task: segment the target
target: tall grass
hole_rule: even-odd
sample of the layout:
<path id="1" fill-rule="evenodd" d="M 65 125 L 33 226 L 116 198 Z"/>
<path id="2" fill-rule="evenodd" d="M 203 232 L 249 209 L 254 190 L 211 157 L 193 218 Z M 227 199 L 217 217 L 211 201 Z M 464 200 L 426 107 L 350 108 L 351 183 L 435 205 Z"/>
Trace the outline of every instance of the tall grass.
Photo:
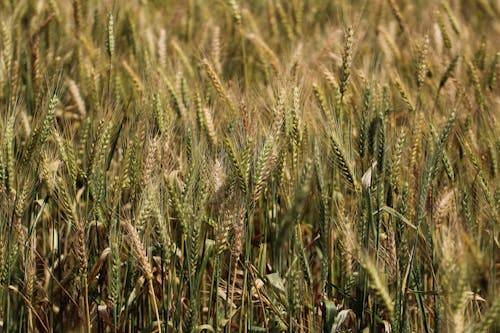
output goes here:
<path id="1" fill-rule="evenodd" d="M 500 330 L 499 275 L 500 142 L 498 70 L 499 66 L 500 8 L 496 1 L 328 1 L 324 0 L 208 1 L 74 1 L 3 0 L 0 9 L 0 332 L 151 332 L 492 332 Z"/>

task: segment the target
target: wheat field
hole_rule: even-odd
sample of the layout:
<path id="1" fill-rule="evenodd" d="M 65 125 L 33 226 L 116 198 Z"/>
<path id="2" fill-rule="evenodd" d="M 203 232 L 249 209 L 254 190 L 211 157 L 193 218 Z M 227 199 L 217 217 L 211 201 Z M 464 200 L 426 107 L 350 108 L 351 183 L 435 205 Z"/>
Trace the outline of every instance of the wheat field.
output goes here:
<path id="1" fill-rule="evenodd" d="M 426 332 L 500 332 L 500 169 L 500 88 L 497 80 L 500 64 L 500 3 L 496 0 L 182 0 L 141 0 L 119 1 L 79 0 L 0 0 L 0 332 Z"/>

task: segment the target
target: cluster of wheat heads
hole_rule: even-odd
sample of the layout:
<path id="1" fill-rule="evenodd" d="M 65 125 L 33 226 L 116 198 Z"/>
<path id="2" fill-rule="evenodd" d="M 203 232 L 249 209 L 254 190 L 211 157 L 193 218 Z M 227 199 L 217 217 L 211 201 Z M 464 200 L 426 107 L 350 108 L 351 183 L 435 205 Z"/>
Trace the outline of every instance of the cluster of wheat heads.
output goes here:
<path id="1" fill-rule="evenodd" d="M 199 1 L 2 0 L 0 12 L 0 332 L 155 332 L 492 332 L 499 329 L 500 308 L 499 263 L 500 163 L 499 88 L 496 82 L 499 67 L 500 7 L 495 0 L 413 0 L 333 1 L 325 0 Z"/>

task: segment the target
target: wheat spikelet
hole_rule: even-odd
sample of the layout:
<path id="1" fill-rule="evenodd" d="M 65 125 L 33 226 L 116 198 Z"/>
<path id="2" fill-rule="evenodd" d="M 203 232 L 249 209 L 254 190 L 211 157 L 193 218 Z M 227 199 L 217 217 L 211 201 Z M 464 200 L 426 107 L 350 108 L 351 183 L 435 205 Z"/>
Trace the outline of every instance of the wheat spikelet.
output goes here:
<path id="1" fill-rule="evenodd" d="M 396 0 L 388 0 L 391 10 L 398 23 L 398 25 L 401 31 L 405 31 L 406 29 L 405 30 L 404 20 L 400 10 L 395 1 Z"/>
<path id="2" fill-rule="evenodd" d="M 331 143 L 332 151 L 334 155 L 336 165 L 340 168 L 340 172 L 343 177 L 352 185 L 355 190 L 359 190 L 359 185 L 355 175 L 354 168 L 352 160 L 347 153 L 344 146 L 338 136 L 338 132 L 333 131 L 330 138 Z"/>
<path id="3" fill-rule="evenodd" d="M 340 218 L 343 223 L 340 228 L 340 239 L 341 244 L 342 254 L 344 258 L 342 262 L 343 267 L 346 271 L 347 274 L 351 274 L 354 270 L 354 265 L 359 252 L 357 244 L 358 242 L 354 224 L 349 221 L 345 218 L 344 214 L 340 214 Z"/>
<path id="4" fill-rule="evenodd" d="M 56 185 L 56 181 L 54 171 L 53 163 L 48 156 L 47 152 L 43 152 L 41 157 L 40 168 L 39 172 L 41 172 L 39 176 L 42 182 L 46 184 L 49 196 L 51 196 L 55 193 Z M 56 165 L 59 165 L 58 161 L 55 161 Z"/>
<path id="5" fill-rule="evenodd" d="M 440 263 L 440 267 L 448 274 L 443 274 L 441 283 L 443 290 L 447 293 L 453 292 L 452 291 L 454 287 L 452 284 L 458 273 L 458 263 L 455 259 L 455 256 L 462 254 L 462 249 L 460 244 L 456 240 L 456 234 L 446 225 L 441 225 L 441 232 L 439 236 Z"/>
<path id="6" fill-rule="evenodd" d="M 233 272 L 233 282 L 231 290 L 231 301 L 235 300 L 234 299 L 234 295 L 238 262 L 240 256 L 243 248 L 243 243 L 246 238 L 245 233 L 246 235 L 244 222 L 245 220 L 246 211 L 244 207 L 241 207 L 237 215 L 234 219 L 231 230 L 232 234 L 232 243 L 230 247 L 231 253 L 231 261 L 233 265 L 231 269 Z"/>
<path id="7" fill-rule="evenodd" d="M 458 279 L 456 283 L 452 292 L 454 294 L 453 301 L 453 305 L 451 318 L 454 332 L 463 333 L 465 332 L 465 320 L 464 315 L 468 297 L 466 290 L 467 276 L 467 270 L 462 263 L 459 268 L 458 275 Z"/>
<path id="8" fill-rule="evenodd" d="M 106 167 L 105 165 L 109 148 L 111 135 L 111 124 L 108 124 L 103 130 L 95 144 L 94 149 L 93 156 L 91 160 L 89 180 L 89 186 L 92 194 L 94 198 L 97 202 L 101 202 L 104 198 L 105 190 L 105 175 Z"/>
<path id="9" fill-rule="evenodd" d="M 211 82 L 218 94 L 221 99 L 222 100 L 226 103 L 232 112 L 235 113 L 236 109 L 233 103 L 229 97 L 222 83 L 210 64 L 206 58 L 202 60 L 202 64 Z"/>
<path id="10" fill-rule="evenodd" d="M 40 98 L 41 94 L 42 78 L 42 66 L 40 56 L 40 38 L 39 33 L 35 33 L 32 38 L 31 42 L 32 56 L 32 74 L 33 86 L 35 101 L 38 102 Z"/>
<path id="11" fill-rule="evenodd" d="M 68 79 L 68 87 L 71 95 L 76 105 L 81 117 L 83 118 L 85 117 L 87 112 L 86 110 L 85 103 L 81 95 L 77 85 L 76 82 L 70 79 L 69 81 Z"/>
<path id="12" fill-rule="evenodd" d="M 76 188 L 77 174 L 77 162 L 75 152 L 73 146 L 66 141 L 56 132 L 54 132 L 54 136 L 56 140 L 59 150 L 59 152 L 65 164 L 71 179 L 71 183 L 74 189 Z"/>
<path id="13" fill-rule="evenodd" d="M 217 73 L 221 73 L 222 69 L 221 60 L 221 53 L 220 32 L 220 26 L 215 26 L 212 33 L 211 48 L 211 54 L 212 62 L 214 63 L 215 69 Z"/>
<path id="14" fill-rule="evenodd" d="M 87 157 L 87 145 L 89 140 L 91 123 L 91 119 L 90 117 L 86 117 L 83 121 L 81 125 L 80 141 L 78 147 L 78 159 L 79 165 L 82 165 L 84 161 Z"/>
<path id="15" fill-rule="evenodd" d="M 329 112 L 328 108 L 327 110 L 326 99 L 323 92 L 319 86 L 315 84 L 313 84 L 313 90 L 317 103 L 319 107 L 322 112 L 322 114 L 331 124 L 331 112 Z"/>
<path id="16" fill-rule="evenodd" d="M 448 211 L 454 203 L 453 200 L 454 200 L 455 190 L 451 189 L 443 192 L 443 193 L 438 200 L 436 204 L 435 213 L 434 211 L 433 219 L 434 223 L 439 224 L 448 212 Z"/>
<path id="17" fill-rule="evenodd" d="M 414 127 L 413 128 L 411 148 L 410 153 L 409 166 L 410 176 L 412 181 L 411 186 L 411 190 L 409 194 L 407 207 L 409 208 L 408 215 L 409 217 L 413 217 L 414 213 L 414 204 L 416 196 L 416 192 L 418 173 L 418 160 L 420 155 L 423 133 L 423 128 L 424 116 L 422 112 L 417 112 L 416 114 Z"/>
<path id="18" fill-rule="evenodd" d="M 447 153 L 445 152 L 443 152 L 442 158 L 442 162 L 446 173 L 451 182 L 453 183 L 455 179 L 455 176 L 454 171 Z"/>
<path id="19" fill-rule="evenodd" d="M 235 24 L 238 28 L 241 27 L 242 23 L 242 18 L 240 9 L 236 1 L 237 0 L 228 0 L 231 11 L 231 13 L 233 20 Z"/>
<path id="20" fill-rule="evenodd" d="M 180 60 L 190 77 L 194 77 L 194 71 L 191 65 L 190 61 L 185 53 L 179 44 L 175 39 L 170 40 L 170 45 L 172 48 L 177 54 Z"/>
<path id="21" fill-rule="evenodd" d="M 337 90 L 338 89 L 338 85 L 337 81 L 334 76 L 334 75 L 328 68 L 324 67 L 322 70 L 322 73 L 325 79 L 328 83 L 329 84 L 331 89 L 333 90 Z"/>
<path id="22" fill-rule="evenodd" d="M 497 73 L 500 61 L 500 52 L 497 52 L 494 57 L 494 58 L 491 63 L 489 71 L 488 80 L 488 86 L 491 91 L 492 91 L 496 88 Z"/>
<path id="23" fill-rule="evenodd" d="M 492 177 L 495 178 L 498 176 L 499 172 L 498 167 L 499 169 L 499 162 L 497 152 L 500 150 L 496 150 L 492 141 L 487 142 L 488 147 L 488 151 L 491 162 L 490 166 L 491 174 Z"/>
<path id="24" fill-rule="evenodd" d="M 196 104 L 197 118 L 199 127 L 204 130 L 211 145 L 214 147 L 216 146 L 218 141 L 216 132 L 212 116 L 208 108 L 202 106 L 201 102 L 201 98 L 199 94 L 196 94 L 195 100 Z"/>
<path id="25" fill-rule="evenodd" d="M 389 57 L 393 59 L 393 60 L 400 61 L 401 57 L 401 53 L 396 43 L 389 33 L 384 28 L 380 28 L 380 34 L 381 38 L 384 43 L 384 45 L 389 48 L 388 49 L 388 50 L 384 52 L 387 53 Z"/>
<path id="26" fill-rule="evenodd" d="M 99 78 L 94 67 L 88 62 L 84 64 L 85 82 L 85 88 L 89 93 L 89 98 L 90 102 L 88 106 L 89 107 L 89 111 L 93 109 L 94 110 L 99 110 L 100 105 L 98 93 Z"/>
<path id="27" fill-rule="evenodd" d="M 377 165 L 379 173 L 382 177 L 382 175 L 385 170 L 385 162 L 386 140 L 386 129 L 385 118 L 383 112 L 380 112 L 378 116 L 379 120 L 378 132 L 377 137 L 378 138 L 377 143 Z"/>
<path id="28" fill-rule="evenodd" d="M 228 247 L 229 241 L 229 237 L 232 219 L 231 212 L 227 207 L 221 214 L 220 220 L 218 221 L 216 230 L 215 239 L 215 253 L 220 256 Z"/>
<path id="29" fill-rule="evenodd" d="M 403 100 L 407 106 L 409 111 L 412 112 L 415 110 L 411 101 L 403 85 L 399 79 L 396 79 L 395 81 L 397 89 Z"/>
<path id="30" fill-rule="evenodd" d="M 166 129 L 166 123 L 164 111 L 163 111 L 161 103 L 160 94 L 156 93 L 153 98 L 153 115 L 157 126 L 160 132 L 160 135 L 164 133 Z"/>
<path id="31" fill-rule="evenodd" d="M 409 165 L 411 170 L 412 169 L 414 168 L 417 161 L 420 149 L 420 146 L 422 138 L 422 132 L 423 128 L 424 116 L 422 112 L 418 112 L 416 115 L 416 118 L 413 132 L 411 149 Z"/>
<path id="32" fill-rule="evenodd" d="M 486 56 L 486 44 L 484 40 L 482 40 L 480 45 L 474 55 L 474 59 L 472 62 L 477 68 L 478 70 L 482 72 L 485 68 Z"/>
<path id="33" fill-rule="evenodd" d="M 165 76 L 163 77 L 166 85 L 168 93 L 169 93 L 170 99 L 174 109 L 179 117 L 183 117 L 185 113 L 185 111 L 182 103 L 180 98 L 178 97 L 177 93 L 169 79 Z"/>
<path id="34" fill-rule="evenodd" d="M 213 168 L 212 176 L 213 182 L 213 191 L 217 197 L 219 195 L 221 190 L 222 190 L 225 183 L 226 177 L 225 172 L 224 174 L 223 166 L 220 159 L 216 158 Z"/>
<path id="35" fill-rule="evenodd" d="M 445 47 L 450 50 L 452 47 L 452 45 L 450 37 L 445 25 L 443 18 L 439 10 L 438 9 L 435 13 L 437 21 Z"/>
<path id="36" fill-rule="evenodd" d="M 277 154 L 275 142 L 274 138 L 271 135 L 266 141 L 259 155 L 254 181 L 255 185 L 254 195 L 253 197 L 256 202 L 258 200 L 260 195 L 264 189 L 267 184 L 268 179 L 269 179 L 276 164 L 277 158 Z"/>
<path id="37" fill-rule="evenodd" d="M 143 271 L 145 278 L 149 281 L 153 280 L 153 275 L 152 268 L 136 228 L 128 221 L 122 221 L 121 224 L 123 226 L 127 236 L 128 241 L 134 254 L 135 258 L 139 263 Z"/>
<path id="38" fill-rule="evenodd" d="M 127 157 L 127 174 L 130 181 L 131 189 L 135 191 L 139 190 L 140 184 L 142 163 L 141 156 L 141 142 L 143 142 L 143 135 L 145 131 L 144 124 L 143 122 L 140 122 L 138 126 L 139 126 L 134 136 L 132 143 L 128 146 Z"/>
<path id="39" fill-rule="evenodd" d="M 0 247 L 0 286 L 2 286 L 3 287 L 7 277 L 8 271 L 7 273 L 6 267 L 8 264 L 8 259 L 4 248 L 5 246 L 5 239 L 4 241 L 3 236 L 4 235 L 0 236 L 0 240 L 2 240 Z"/>
<path id="40" fill-rule="evenodd" d="M 167 37 L 166 30 L 161 28 L 159 38 L 158 36 L 157 49 L 158 61 L 160 65 L 164 68 L 165 68 L 167 63 L 166 46 L 166 41 Z"/>
<path id="41" fill-rule="evenodd" d="M 84 224 L 77 218 L 75 225 L 75 235 L 76 239 L 75 243 L 75 252 L 77 260 L 79 264 L 79 276 L 86 277 L 88 268 L 88 262 L 86 246 L 86 236 Z"/>
<path id="42" fill-rule="evenodd" d="M 182 206 L 178 195 L 174 188 L 173 181 L 172 179 L 167 179 L 167 186 L 170 197 L 170 201 L 175 214 L 179 220 L 183 231 L 185 234 L 188 230 L 188 225 L 186 219 L 184 210 Z"/>
<path id="43" fill-rule="evenodd" d="M 190 105 L 189 98 L 189 94 L 188 87 L 186 79 L 183 75 L 181 75 L 180 80 L 180 89 L 182 101 L 185 109 L 189 109 L 189 103 Z"/>
<path id="44" fill-rule="evenodd" d="M 294 24 L 295 29 L 294 30 L 297 35 L 300 36 L 302 35 L 302 27 L 304 12 L 304 7 L 305 7 L 303 2 L 299 1 L 300 2 L 293 2 L 293 7 Z"/>
<path id="45" fill-rule="evenodd" d="M 2 36 L 3 56 L 5 63 L 5 68 L 7 73 L 11 73 L 12 68 L 12 64 L 14 52 L 13 49 L 11 29 L 8 22 L 4 19 L 2 22 L 2 29 L 1 34 Z"/>
<path id="46" fill-rule="evenodd" d="M 396 240 L 395 231 L 393 225 L 387 224 L 385 227 L 386 233 L 382 235 L 382 245 L 380 248 L 381 256 L 384 261 L 385 270 L 387 273 L 387 278 L 389 283 L 395 282 L 398 273 L 397 268 L 397 257 Z"/>
<path id="47" fill-rule="evenodd" d="M 139 92 L 143 92 L 144 90 L 144 86 L 141 80 L 131 67 L 130 67 L 126 61 L 127 60 L 122 60 L 122 62 L 121 63 L 126 72 L 128 76 L 132 81 L 136 90 Z"/>
<path id="48" fill-rule="evenodd" d="M 286 94 L 283 90 L 279 95 L 278 100 L 276 105 L 273 109 L 273 121 L 271 127 L 271 131 L 272 135 L 277 135 L 283 133 L 284 128 L 285 114 L 284 105 L 285 107 Z"/>
<path id="49" fill-rule="evenodd" d="M 442 153 L 447 140 L 455 121 L 458 114 L 454 111 L 452 111 L 446 122 L 444 127 L 443 127 L 439 136 L 438 143 L 439 147 L 438 154 Z"/>
<path id="50" fill-rule="evenodd" d="M 208 108 L 203 108 L 203 115 L 205 126 L 206 132 L 207 130 L 207 135 L 209 138 L 210 142 L 212 146 L 216 146 L 217 144 L 217 137 L 214 124 L 210 113 Z"/>
<path id="51" fill-rule="evenodd" d="M 248 174 L 245 167 L 245 163 L 238 158 L 236 151 L 231 140 L 229 136 L 226 136 L 224 142 L 226 151 L 229 156 L 233 170 L 234 170 L 238 185 L 240 189 L 243 193 L 247 193 L 247 176 Z"/>
<path id="52" fill-rule="evenodd" d="M 342 55 L 342 65 L 339 76 L 340 77 L 339 84 L 339 88 L 341 103 L 346 92 L 350 77 L 353 53 L 353 27 L 349 27 L 345 30 L 344 37 L 344 49 Z"/>
<path id="53" fill-rule="evenodd" d="M 292 102 L 292 106 L 287 114 L 288 114 L 291 119 L 287 119 L 285 124 L 287 128 L 286 132 L 289 137 L 291 142 L 292 158 L 292 167 L 295 171 L 297 168 L 299 156 L 299 147 L 301 142 L 299 126 L 299 118 L 298 116 L 300 112 L 300 92 L 299 87 L 295 86 L 293 90 Z"/>
<path id="54" fill-rule="evenodd" d="M 19 115 L 21 119 L 21 123 L 25 132 L 27 136 L 30 136 L 32 131 L 31 127 L 30 120 L 26 111 L 24 111 L 24 110 L 20 112 Z"/>
<path id="55" fill-rule="evenodd" d="M 12 114 L 8 119 L 5 127 L 5 131 L 4 136 L 2 141 L 3 145 L 4 163 L 5 173 L 4 171 L 5 184 L 8 194 L 14 187 L 15 183 L 15 174 L 14 170 L 15 164 L 14 139 L 15 141 L 14 132 L 15 118 Z"/>
<path id="56" fill-rule="evenodd" d="M 137 229 L 141 230 L 145 230 L 149 229 L 148 221 L 151 219 L 156 217 L 155 212 L 155 205 L 157 204 L 153 195 L 152 192 L 153 191 L 152 186 L 148 186 L 144 191 L 142 197 L 141 196 L 142 202 L 140 205 L 139 211 L 137 216 L 134 221 L 134 225 Z"/>
<path id="57" fill-rule="evenodd" d="M 428 70 L 427 63 L 427 56 L 429 45 L 429 39 L 426 34 L 423 41 L 417 45 L 416 54 L 415 64 L 416 76 L 417 87 L 419 91 L 422 87 Z"/>
<path id="58" fill-rule="evenodd" d="M 287 36 L 288 40 L 292 41 L 294 37 L 294 34 L 292 26 L 290 23 L 284 8 L 281 2 L 282 1 L 277 1 L 276 4 L 276 9 L 277 15 L 279 18 L 281 22 L 281 24 L 285 31 Z"/>
<path id="59" fill-rule="evenodd" d="M 367 133 L 367 141 L 368 155 L 371 159 L 372 158 L 374 157 L 376 152 L 378 152 L 378 130 L 381 125 L 382 125 L 381 122 L 382 118 L 378 115 L 374 117 L 373 118 L 370 122 Z"/>
<path id="60" fill-rule="evenodd" d="M 203 109 L 201 97 L 199 93 L 195 93 L 195 103 L 196 117 L 197 125 L 200 131 L 202 130 L 206 130 L 205 127 L 205 122 Z"/>
<path id="61" fill-rule="evenodd" d="M 109 58 L 112 59 L 114 55 L 115 51 L 115 46 L 114 25 L 114 18 L 113 14 L 110 13 L 108 16 L 106 30 L 106 50 Z"/>
<path id="62" fill-rule="evenodd" d="M 4 257 L 2 257 L 3 264 L 0 268 L 0 282 L 3 287 L 7 281 L 9 272 L 13 270 L 12 269 L 16 263 L 17 259 L 18 261 L 19 251 L 18 247 L 16 243 L 12 242 L 12 247 L 8 250 L 10 251 L 6 252 L 6 246 L 4 249 Z M 6 243 L 7 242 L 2 242 L 2 244 Z"/>
<path id="63" fill-rule="evenodd" d="M 143 271 L 144 276 L 148 282 L 149 287 L 149 291 L 155 312 L 158 325 L 160 324 L 160 318 L 153 285 L 153 271 L 137 231 L 133 225 L 128 221 L 123 221 L 122 224 L 129 237 L 129 243 L 132 248 L 133 252 Z"/>
<path id="64" fill-rule="evenodd" d="M 25 183 L 20 190 L 16 193 L 15 202 L 13 223 L 12 227 L 15 233 L 16 238 L 21 260 L 24 262 L 26 260 L 25 253 L 25 243 L 27 235 L 27 228 L 23 225 L 22 220 L 31 190 L 31 184 Z"/>
<path id="65" fill-rule="evenodd" d="M 444 1 L 441 2 L 441 3 L 444 8 L 449 20 L 453 30 L 459 37 L 460 34 L 459 25 L 448 3 Z"/>
<path id="66" fill-rule="evenodd" d="M 136 25 L 131 15 L 130 12 L 126 14 L 124 25 L 125 33 L 127 40 L 131 47 L 133 55 L 137 55 L 138 51 L 138 42 Z M 98 32 L 96 28 L 94 35 L 95 36 Z M 99 16 L 99 14 L 96 10 L 95 14 Z"/>
<path id="67" fill-rule="evenodd" d="M 273 0 L 267 0 L 267 11 L 270 28 L 272 36 L 277 36 L 278 34 L 278 23 L 276 17 L 275 7 L 274 2 Z"/>
<path id="68" fill-rule="evenodd" d="M 45 143 L 50 133 L 53 126 L 54 126 L 56 107 L 58 103 L 58 100 L 56 96 L 53 96 L 50 101 L 49 104 L 47 113 L 42 123 L 38 140 L 39 147 L 43 146 Z"/>
<path id="69" fill-rule="evenodd" d="M 25 149 L 22 160 L 21 161 L 21 165 L 23 166 L 27 165 L 30 161 L 34 159 L 35 155 L 38 151 L 37 152 L 37 147 L 40 130 L 40 127 L 38 126 L 31 131 L 29 138 L 26 143 L 25 145 Z"/>
<path id="70" fill-rule="evenodd" d="M 368 273 L 370 277 L 372 287 L 375 291 L 377 295 L 382 301 L 386 309 L 389 313 L 389 317 L 392 317 L 394 310 L 394 304 L 388 292 L 387 287 L 384 283 L 385 278 L 381 276 L 371 259 L 366 256 L 362 259 L 362 264 Z"/>
<path id="71" fill-rule="evenodd" d="M 459 55 L 456 55 L 452 60 L 446 69 L 441 78 L 439 84 L 438 91 L 442 89 L 450 77 L 452 76 L 453 72 L 455 69 L 459 59 Z"/>
<path id="72" fill-rule="evenodd" d="M 149 185 L 153 178 L 153 176 L 158 159 L 158 154 L 159 142 L 158 138 L 154 138 L 149 144 L 148 150 L 142 173 L 141 186 L 145 187 Z"/>
<path id="73" fill-rule="evenodd" d="M 358 152 L 362 160 L 365 155 L 366 145 L 367 140 L 367 126 L 368 118 L 370 110 L 371 96 L 371 87 L 367 86 L 363 93 L 362 104 L 361 108 L 362 108 L 359 125 L 358 148 Z"/>
<path id="74" fill-rule="evenodd" d="M 479 182 L 479 185 L 483 191 L 487 202 L 491 209 L 490 213 L 496 219 L 497 211 L 496 205 L 484 175 L 484 172 L 480 164 L 469 143 L 465 142 L 464 144 L 465 152 L 477 173 L 477 178 Z"/>
<path id="75" fill-rule="evenodd" d="M 14 58 L 12 62 L 11 77 L 11 85 L 9 90 L 10 96 L 10 105 L 12 106 L 16 104 L 16 100 L 18 92 L 19 79 L 20 65 L 19 60 L 16 56 L 16 49 L 14 52 Z"/>
<path id="76" fill-rule="evenodd" d="M 292 121 L 292 123 L 291 134 L 295 144 L 298 145 L 300 141 L 299 121 L 300 107 L 300 91 L 298 86 L 295 86 L 293 90 L 293 94 L 292 107 L 290 110 Z"/>
<path id="77" fill-rule="evenodd" d="M 264 56 L 264 60 L 268 62 L 272 67 L 276 73 L 279 73 L 281 68 L 280 62 L 278 58 L 272 49 L 257 35 L 253 33 L 247 35 L 247 38 L 254 43 L 255 46 L 261 51 Z"/>
<path id="78" fill-rule="evenodd" d="M 86 234 L 84 222 L 82 220 L 78 215 L 76 203 L 71 197 L 66 186 L 63 182 L 62 178 L 58 178 L 56 187 L 57 189 L 56 194 L 57 200 L 61 206 L 68 222 L 71 227 L 74 228 L 75 245 L 73 249 L 78 265 L 78 276 L 85 280 L 87 276 L 88 266 L 88 259 L 86 241 Z"/>
<path id="79" fill-rule="evenodd" d="M 82 18 L 82 9 L 80 0 L 74 0 L 72 1 L 73 9 L 73 16 L 75 28 L 76 35 L 79 36 L 81 30 Z"/>
<path id="80" fill-rule="evenodd" d="M 57 22 L 60 23 L 62 19 L 61 16 L 61 12 L 58 4 L 56 0 L 49 0 L 48 3 L 55 17 Z"/>
<path id="81" fill-rule="evenodd" d="M 419 188 L 417 203 L 416 217 L 418 223 L 421 223 L 425 216 L 426 206 L 426 201 L 429 195 L 431 181 L 432 181 L 436 173 L 438 163 L 442 158 L 445 148 L 446 142 L 451 131 L 453 125 L 456 118 L 456 113 L 452 112 L 449 117 L 439 136 L 431 161 L 428 163 L 423 172 L 421 185 Z"/>
<path id="82" fill-rule="evenodd" d="M 172 241 L 171 237 L 171 233 L 168 224 L 164 224 L 164 218 L 159 205 L 158 199 L 155 199 L 153 209 L 152 207 L 154 218 L 155 228 L 161 243 L 162 249 L 165 254 L 165 263 L 168 265 L 170 262 L 170 257 L 174 254 L 175 250 L 175 245 Z M 159 190 L 155 187 L 152 193 L 153 193 Z"/>
<path id="83" fill-rule="evenodd" d="M 197 218 L 193 218 L 190 224 L 189 235 L 189 272 L 190 278 L 195 279 L 197 274 L 197 268 L 199 256 L 200 244 L 200 226 L 201 222 Z"/>
<path id="84" fill-rule="evenodd" d="M 5 158 L 5 153 L 3 147 L 1 147 L 0 152 L 0 193 L 1 193 L 5 192 L 7 179 L 7 169 L 5 161 L 6 157 Z"/>
<path id="85" fill-rule="evenodd" d="M 403 129 L 398 136 L 394 150 L 392 162 L 391 167 L 391 186 L 396 192 L 400 187 L 401 162 L 402 158 L 403 148 L 406 138 L 406 133 Z"/>
<path id="86" fill-rule="evenodd" d="M 119 298 L 121 292 L 120 289 L 121 284 L 120 275 L 121 260 L 120 259 L 120 245 L 121 241 L 119 237 L 119 233 L 118 229 L 119 225 L 115 225 L 112 230 L 110 236 L 111 254 L 111 258 L 109 272 L 109 298 L 115 308 L 118 306 Z"/>

